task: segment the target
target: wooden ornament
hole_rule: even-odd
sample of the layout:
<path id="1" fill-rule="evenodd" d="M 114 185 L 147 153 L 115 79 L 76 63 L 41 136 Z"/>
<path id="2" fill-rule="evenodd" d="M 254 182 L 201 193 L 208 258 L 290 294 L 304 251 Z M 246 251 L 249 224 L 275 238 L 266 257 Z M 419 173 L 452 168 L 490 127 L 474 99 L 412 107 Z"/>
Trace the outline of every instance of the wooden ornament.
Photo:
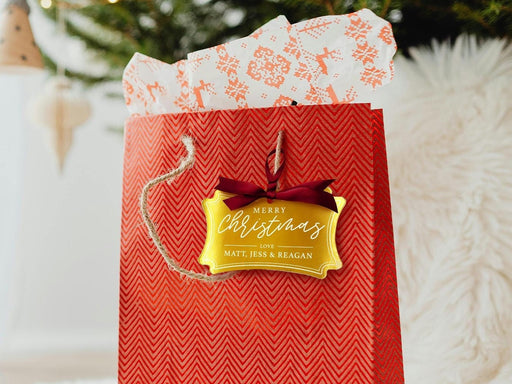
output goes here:
<path id="1" fill-rule="evenodd" d="M 48 81 L 40 95 L 34 99 L 29 107 L 29 117 L 33 124 L 44 127 L 50 145 L 55 155 L 59 169 L 62 171 L 66 156 L 71 146 L 73 137 L 73 132 L 74 128 L 84 123 L 90 117 L 91 109 L 89 102 L 85 97 L 74 91 L 70 80 L 64 77 L 55 77 Z"/>
<path id="2" fill-rule="evenodd" d="M 40 70 L 44 68 L 41 54 L 35 42 L 28 17 L 29 9 L 26 1 L 18 1 L 10 0 L 7 4 L 0 12 L 0 71 L 20 73 L 29 71 Z"/>

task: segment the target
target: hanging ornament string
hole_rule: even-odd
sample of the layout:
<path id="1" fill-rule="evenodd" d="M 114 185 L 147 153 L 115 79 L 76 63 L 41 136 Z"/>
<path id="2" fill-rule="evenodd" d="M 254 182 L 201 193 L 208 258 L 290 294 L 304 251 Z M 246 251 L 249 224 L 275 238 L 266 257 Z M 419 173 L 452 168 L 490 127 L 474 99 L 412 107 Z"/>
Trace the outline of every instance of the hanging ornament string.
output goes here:
<path id="1" fill-rule="evenodd" d="M 58 59 L 56 60 L 57 74 L 57 78 L 59 82 L 57 85 L 56 102 L 55 108 L 56 116 L 55 115 L 56 123 L 56 127 L 58 131 L 56 137 L 57 143 L 57 148 L 61 148 L 65 145 L 63 141 L 65 137 L 64 126 L 64 108 L 63 91 L 64 83 L 60 81 L 63 80 L 65 76 L 65 69 Z M 65 35 L 66 29 L 64 15 L 64 10 L 60 9 L 58 2 L 56 8 L 57 28 L 58 36 L 62 39 Z M 60 171 L 62 172 L 64 162 L 60 159 L 59 163 Z M 62 48 L 65 54 L 65 47 Z M 61 39 L 60 44 L 64 44 Z"/>
<path id="2" fill-rule="evenodd" d="M 182 141 L 187 151 L 187 156 L 181 160 L 179 166 L 168 173 L 158 177 L 148 182 L 143 188 L 140 199 L 141 212 L 144 222 L 148 228 L 149 234 L 157 248 L 170 268 L 171 269 L 187 277 L 207 282 L 216 282 L 226 280 L 234 276 L 237 272 L 229 272 L 216 275 L 208 275 L 191 271 L 180 266 L 177 261 L 170 256 L 157 231 L 156 225 L 150 216 L 148 208 L 148 198 L 150 190 L 157 185 L 165 181 L 172 182 L 174 178 L 182 174 L 187 170 L 193 167 L 195 159 L 195 146 L 191 137 L 184 135 Z M 283 141 L 284 139 L 284 131 L 280 131 L 278 134 L 275 153 L 274 170 L 274 174 L 277 173 L 280 167 L 280 161 Z"/>
<path id="3" fill-rule="evenodd" d="M 57 1 L 56 7 L 57 29 L 57 30 L 59 37 L 63 38 L 65 36 L 66 32 L 66 27 L 64 13 L 64 9 L 61 8 L 59 3 Z M 65 67 L 57 60 L 56 59 L 57 76 L 60 77 L 64 77 L 65 75 Z"/>

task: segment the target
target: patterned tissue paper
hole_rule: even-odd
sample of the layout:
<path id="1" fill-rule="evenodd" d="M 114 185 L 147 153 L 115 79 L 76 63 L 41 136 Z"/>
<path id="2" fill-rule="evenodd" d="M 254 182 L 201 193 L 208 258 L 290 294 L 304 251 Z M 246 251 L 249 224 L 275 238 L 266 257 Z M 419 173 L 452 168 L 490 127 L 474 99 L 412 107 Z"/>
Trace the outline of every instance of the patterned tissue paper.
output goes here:
<path id="1" fill-rule="evenodd" d="M 289 105 L 293 99 L 303 105 L 332 104 L 364 101 L 373 90 L 389 82 L 393 76 L 393 56 L 396 51 L 396 46 L 389 23 L 365 8 L 353 14 L 321 17 L 290 25 L 284 16 L 274 19 L 249 36 L 214 47 L 191 53 L 183 60 L 171 65 L 137 53 L 132 59 L 125 70 L 123 84 L 126 103 L 131 115 L 144 115 L 231 109 L 267 107 Z"/>
<path id="2" fill-rule="evenodd" d="M 186 112 L 191 112 L 189 97 L 189 74 L 187 60 L 181 60 L 173 64 L 169 64 L 140 53 L 135 53 L 125 69 L 123 77 L 123 86 L 125 101 L 129 112 L 133 115 L 145 115 Z M 252 35 L 257 35 L 273 29 L 288 27 L 290 24 L 284 16 L 279 16 L 254 31 Z"/>

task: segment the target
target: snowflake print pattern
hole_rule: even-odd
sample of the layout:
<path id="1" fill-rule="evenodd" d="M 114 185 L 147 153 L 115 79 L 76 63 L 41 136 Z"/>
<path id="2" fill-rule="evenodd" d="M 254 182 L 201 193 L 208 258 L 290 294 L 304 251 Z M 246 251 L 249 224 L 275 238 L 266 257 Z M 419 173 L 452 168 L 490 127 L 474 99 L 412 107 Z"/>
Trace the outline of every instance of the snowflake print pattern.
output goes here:
<path id="1" fill-rule="evenodd" d="M 354 102 L 357 97 L 358 96 L 356 90 L 355 92 L 353 85 L 351 88 L 347 90 L 345 94 L 345 98 L 340 102 L 343 103 L 350 103 Z"/>
<path id="2" fill-rule="evenodd" d="M 361 44 L 357 44 L 357 49 L 353 50 L 352 57 L 356 60 L 361 62 L 365 66 L 374 62 L 374 60 L 378 54 L 377 50 L 374 46 L 370 46 L 367 41 Z"/>
<path id="3" fill-rule="evenodd" d="M 308 66 L 304 63 L 299 63 L 299 67 L 297 69 L 294 74 L 294 76 L 300 79 L 303 79 L 307 81 L 311 81 L 313 75 L 312 72 Z"/>
<path id="4" fill-rule="evenodd" d="M 219 56 L 219 60 L 217 62 L 216 69 L 227 74 L 228 76 L 232 75 L 236 75 L 237 72 L 240 66 L 240 61 L 234 57 L 229 55 L 223 46 L 217 50 Z"/>
<path id="5" fill-rule="evenodd" d="M 365 68 L 361 74 L 361 76 L 360 80 L 366 85 L 371 85 L 374 89 L 382 85 L 384 76 L 386 75 L 386 71 L 379 69 L 378 69 L 373 66 L 371 67 Z"/>
<path id="6" fill-rule="evenodd" d="M 285 106 L 290 106 L 293 101 L 293 99 L 287 96 L 281 95 L 280 96 L 273 104 L 274 107 Z"/>
<path id="7" fill-rule="evenodd" d="M 290 41 L 285 45 L 284 52 L 285 52 L 299 59 L 301 55 L 301 51 L 298 44 L 297 39 L 293 37 L 290 37 Z"/>
<path id="8" fill-rule="evenodd" d="M 391 26 L 388 24 L 382 28 L 378 36 L 382 41 L 388 45 L 390 45 L 394 44 L 394 41 Z"/>
<path id="9" fill-rule="evenodd" d="M 307 100 L 312 104 L 322 104 L 323 102 L 321 95 L 322 92 L 319 92 L 319 89 L 312 86 L 311 86 L 305 97 L 306 101 Z"/>
<path id="10" fill-rule="evenodd" d="M 239 78 L 235 78 L 228 81 L 228 85 L 225 89 L 226 95 L 227 95 L 232 98 L 238 103 L 242 100 L 246 100 L 246 95 L 249 89 L 248 85 L 243 82 L 239 81 Z"/>
<path id="11" fill-rule="evenodd" d="M 289 73 L 291 64 L 286 58 L 280 55 L 275 55 L 273 50 L 260 46 L 259 46 L 254 53 L 255 60 L 253 60 L 249 63 L 247 73 L 250 77 L 257 81 L 263 81 L 266 85 L 278 88 L 282 85 L 285 80 L 285 75 Z"/>
<path id="12" fill-rule="evenodd" d="M 357 40 L 366 38 L 368 33 L 372 30 L 372 26 L 368 22 L 364 21 L 356 14 L 349 15 L 350 20 L 350 24 L 346 27 L 345 32 L 345 36 L 353 38 Z"/>

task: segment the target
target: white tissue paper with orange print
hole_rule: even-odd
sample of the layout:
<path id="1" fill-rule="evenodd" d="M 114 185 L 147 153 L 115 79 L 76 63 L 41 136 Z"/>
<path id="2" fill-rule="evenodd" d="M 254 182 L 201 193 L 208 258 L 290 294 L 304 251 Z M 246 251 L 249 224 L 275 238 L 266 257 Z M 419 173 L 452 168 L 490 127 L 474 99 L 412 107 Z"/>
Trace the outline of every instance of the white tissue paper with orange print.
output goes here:
<path id="1" fill-rule="evenodd" d="M 332 104 L 364 101 L 373 90 L 389 82 L 393 76 L 393 57 L 396 47 L 390 24 L 366 9 L 351 14 L 338 16 L 325 16 L 290 25 L 284 15 L 272 20 L 247 37 L 189 54 L 187 58 L 171 65 L 138 53 L 134 55 L 124 72 L 123 85 L 126 103 L 131 115 L 144 115 L 244 108 L 252 108 L 288 105 L 294 100 L 300 104 Z"/>

